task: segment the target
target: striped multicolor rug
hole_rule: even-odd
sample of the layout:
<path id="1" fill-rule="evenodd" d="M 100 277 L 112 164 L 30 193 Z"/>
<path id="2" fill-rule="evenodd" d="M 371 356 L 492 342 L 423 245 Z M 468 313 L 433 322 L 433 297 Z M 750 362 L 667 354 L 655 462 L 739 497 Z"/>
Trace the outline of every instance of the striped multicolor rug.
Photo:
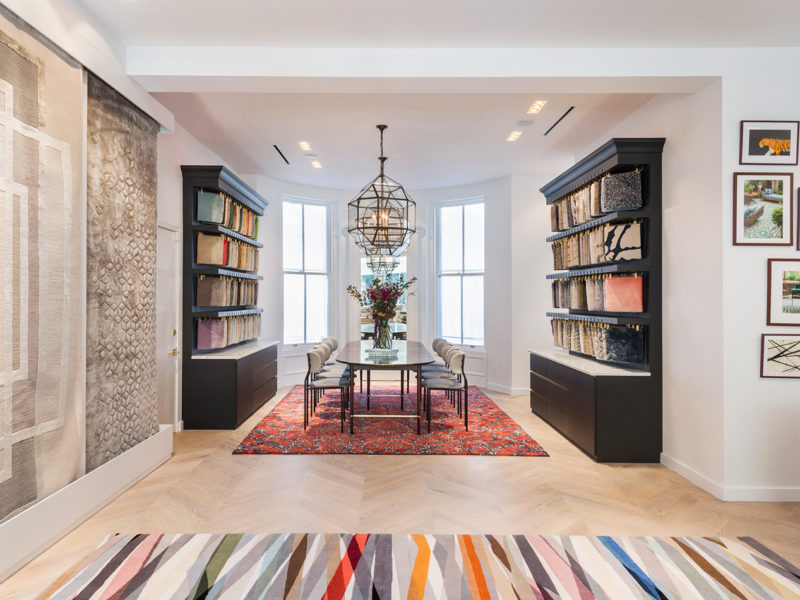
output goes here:
<path id="1" fill-rule="evenodd" d="M 328 599 L 465 598 L 617 600 L 633 598 L 705 599 L 800 598 L 800 570 L 751 538 L 690 538 L 542 536 L 341 534 L 181 534 L 117 535 L 109 537 L 99 548 L 52 586 L 44 597 L 107 600 L 144 599 L 222 599 L 323 598 Z"/>

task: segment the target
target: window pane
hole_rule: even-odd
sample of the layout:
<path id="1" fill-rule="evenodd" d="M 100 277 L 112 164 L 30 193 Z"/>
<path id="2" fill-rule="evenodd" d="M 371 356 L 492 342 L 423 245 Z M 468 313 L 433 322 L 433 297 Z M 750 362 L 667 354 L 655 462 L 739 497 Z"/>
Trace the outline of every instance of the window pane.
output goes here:
<path id="1" fill-rule="evenodd" d="M 439 278 L 440 282 L 440 312 L 441 336 L 452 342 L 461 343 L 461 276 L 443 276 Z"/>
<path id="2" fill-rule="evenodd" d="M 305 271 L 327 272 L 327 208 L 321 205 L 305 204 L 304 225 Z"/>
<path id="3" fill-rule="evenodd" d="M 484 312 L 483 275 L 477 276 L 465 276 L 463 279 L 463 344 L 484 345 Z"/>
<path id="4" fill-rule="evenodd" d="M 306 342 L 317 342 L 326 337 L 328 330 L 328 275 L 306 275 Z"/>
<path id="5" fill-rule="evenodd" d="M 439 244 L 440 268 L 442 272 L 451 271 L 460 271 L 462 268 L 462 212 L 463 206 L 446 206 L 440 207 L 439 232 Z"/>
<path id="6" fill-rule="evenodd" d="M 302 270 L 302 205 L 297 203 L 289 202 L 283 202 L 283 266 L 284 270 Z"/>
<path id="7" fill-rule="evenodd" d="M 284 330 L 284 343 L 304 343 L 304 276 L 301 274 L 284 274 L 284 314 L 283 318 Z"/>
<path id="8" fill-rule="evenodd" d="M 464 271 L 484 271 L 484 204 L 482 203 L 464 205 Z"/>

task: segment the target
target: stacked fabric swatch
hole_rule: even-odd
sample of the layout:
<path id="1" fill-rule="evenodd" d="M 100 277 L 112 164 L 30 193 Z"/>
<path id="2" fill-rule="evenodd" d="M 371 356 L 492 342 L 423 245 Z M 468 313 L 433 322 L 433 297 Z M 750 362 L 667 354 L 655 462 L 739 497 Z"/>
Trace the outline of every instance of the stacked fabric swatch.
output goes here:
<path id="1" fill-rule="evenodd" d="M 202 350 L 218 349 L 258 337 L 261 329 L 261 314 L 256 314 L 229 317 L 198 319 L 197 326 L 197 349 Z"/>
<path id="2" fill-rule="evenodd" d="M 636 170 L 606 175 L 554 202 L 551 206 L 551 230 L 555 232 L 563 231 L 590 221 L 611 212 L 641 209 L 643 204 L 641 174 L 640 170 Z"/>
<path id="3" fill-rule="evenodd" d="M 251 238 L 255 239 L 258 234 L 258 215 L 227 195 L 219 192 L 209 192 L 202 190 L 197 191 L 197 221 L 218 224 Z"/>
<path id="4" fill-rule="evenodd" d="M 252 306 L 257 304 L 258 296 L 258 281 L 233 277 L 199 275 L 197 281 L 196 306 Z"/>
<path id="5" fill-rule="evenodd" d="M 643 292 L 644 288 L 643 279 L 638 273 L 628 275 L 596 275 L 554 280 L 552 286 L 553 307 L 587 311 L 598 311 L 620 313 L 640 313 L 644 312 Z"/>
<path id="6" fill-rule="evenodd" d="M 554 345 L 568 351 L 587 355 L 603 361 L 634 365 L 645 364 L 645 327 L 639 326 L 613 326 L 602 324 L 564 319 L 551 319 L 551 325 L 554 341 Z"/>
<path id="7" fill-rule="evenodd" d="M 258 248 L 225 235 L 209 234 L 198 232 L 197 237 L 197 252 L 196 263 L 219 266 L 253 272 L 258 271 Z"/>
<path id="8" fill-rule="evenodd" d="M 608 224 L 556 240 L 551 243 L 554 259 L 554 268 L 558 270 L 614 262 L 637 260 L 643 258 L 643 248 L 640 223 L 635 221 L 630 223 L 616 224 Z"/>

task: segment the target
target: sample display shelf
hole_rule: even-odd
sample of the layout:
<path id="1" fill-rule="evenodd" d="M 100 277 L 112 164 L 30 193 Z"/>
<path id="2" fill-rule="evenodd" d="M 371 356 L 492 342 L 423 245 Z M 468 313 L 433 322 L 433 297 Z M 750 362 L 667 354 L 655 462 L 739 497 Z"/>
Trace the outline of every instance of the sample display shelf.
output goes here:
<path id="1" fill-rule="evenodd" d="M 257 240 L 220 224 L 198 221 L 198 191 L 224 194 L 255 215 L 262 216 L 268 202 L 225 167 L 183 165 L 183 277 L 182 328 L 183 332 L 182 401 L 184 427 L 188 429 L 234 429 L 274 395 L 277 389 L 277 342 L 261 342 L 254 337 L 213 350 L 198 350 L 198 324 L 201 319 L 217 319 L 260 314 L 264 311 L 255 304 L 244 304 L 220 306 L 197 306 L 197 284 L 201 276 L 214 276 L 261 284 L 262 276 L 244 269 L 197 263 L 198 234 L 223 235 L 256 249 L 264 248 Z"/>
<path id="2" fill-rule="evenodd" d="M 549 423 L 594 460 L 606 462 L 659 462 L 662 442 L 662 269 L 661 164 L 664 138 L 614 138 L 580 161 L 540 189 L 550 205 L 609 174 L 641 169 L 643 206 L 637 210 L 612 212 L 547 237 L 549 243 L 608 224 L 640 222 L 643 257 L 637 260 L 579 266 L 547 275 L 547 280 L 563 280 L 608 274 L 641 274 L 644 307 L 642 313 L 622 313 L 569 309 L 547 312 L 549 318 L 614 326 L 638 326 L 644 333 L 643 363 L 634 364 L 614 364 L 574 351 L 530 349 L 530 401 L 532 411 Z"/>

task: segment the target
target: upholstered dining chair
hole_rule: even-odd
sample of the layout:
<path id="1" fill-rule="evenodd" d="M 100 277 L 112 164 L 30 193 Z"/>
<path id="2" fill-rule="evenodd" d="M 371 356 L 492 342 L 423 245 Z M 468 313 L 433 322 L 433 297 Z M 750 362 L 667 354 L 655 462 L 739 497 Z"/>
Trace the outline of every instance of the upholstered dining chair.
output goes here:
<path id="1" fill-rule="evenodd" d="M 428 429 L 430 433 L 431 411 L 431 391 L 444 391 L 447 396 L 451 396 L 455 403 L 459 417 L 463 415 L 466 430 L 468 431 L 468 397 L 469 391 L 467 379 L 464 369 L 465 352 L 459 350 L 449 355 L 447 360 L 449 373 L 438 372 L 427 375 L 423 374 L 422 387 L 424 396 L 423 401 L 428 423 Z"/>
<path id="2" fill-rule="evenodd" d="M 349 392 L 350 388 L 349 375 L 325 376 L 322 372 L 322 368 L 324 352 L 318 348 L 307 352 L 308 368 L 304 381 L 304 430 L 307 428 L 311 414 L 315 412 L 320 393 L 330 389 L 338 389 L 340 393 L 340 410 L 341 432 L 344 433 L 344 427 L 347 404 L 349 400 Z"/>

